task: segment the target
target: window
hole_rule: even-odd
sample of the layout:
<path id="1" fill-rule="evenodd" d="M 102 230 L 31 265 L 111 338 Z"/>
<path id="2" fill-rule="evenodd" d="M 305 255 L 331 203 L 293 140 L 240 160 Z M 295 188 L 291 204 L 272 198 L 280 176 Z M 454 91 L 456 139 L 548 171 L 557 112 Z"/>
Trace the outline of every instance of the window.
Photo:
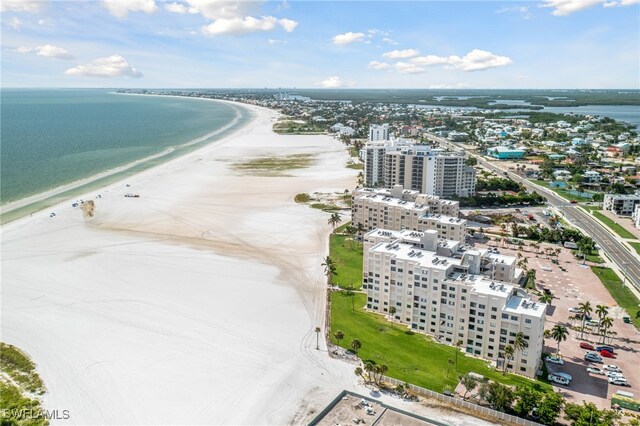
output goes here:
<path id="1" fill-rule="evenodd" d="M 531 324 L 532 320 L 531 322 L 531 319 L 527 319 L 529 318 L 525 319 L 525 323 L 527 324 Z"/>
<path id="2" fill-rule="evenodd" d="M 502 315 L 502 319 L 508 319 L 509 316 L 507 315 L 509 314 L 503 313 Z"/>
<path id="3" fill-rule="evenodd" d="M 518 317 L 513 315 L 510 317 L 511 320 L 516 321 L 518 320 Z"/>

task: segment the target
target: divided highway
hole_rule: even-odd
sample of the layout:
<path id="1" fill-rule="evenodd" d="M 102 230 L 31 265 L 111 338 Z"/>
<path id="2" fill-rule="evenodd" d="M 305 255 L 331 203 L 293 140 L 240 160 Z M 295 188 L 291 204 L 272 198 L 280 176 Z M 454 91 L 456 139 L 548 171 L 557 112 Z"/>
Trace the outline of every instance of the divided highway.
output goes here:
<path id="1" fill-rule="evenodd" d="M 550 190 L 529 181 L 516 174 L 503 169 L 492 163 L 485 160 L 479 156 L 476 156 L 480 165 L 499 174 L 507 174 L 511 179 L 524 185 L 528 190 L 536 192 L 546 197 L 548 204 L 561 212 L 570 223 L 579 228 L 596 242 L 619 270 L 624 272 L 628 280 L 636 289 L 640 290 L 640 261 L 637 256 L 602 224 L 587 213 Z M 462 150 L 460 147 L 443 138 L 430 134 L 430 139 L 456 150 Z"/>

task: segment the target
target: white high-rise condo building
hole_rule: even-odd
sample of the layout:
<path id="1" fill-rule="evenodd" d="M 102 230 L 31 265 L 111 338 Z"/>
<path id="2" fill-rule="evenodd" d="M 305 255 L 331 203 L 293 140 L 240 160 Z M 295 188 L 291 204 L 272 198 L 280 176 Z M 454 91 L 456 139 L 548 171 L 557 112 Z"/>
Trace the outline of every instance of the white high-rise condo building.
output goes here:
<path id="1" fill-rule="evenodd" d="M 534 302 L 528 294 L 516 284 L 522 276 L 522 270 L 515 267 L 515 258 L 492 253 L 487 250 L 469 250 L 456 241 L 438 239 L 437 231 L 394 231 L 375 229 L 364 235 L 363 288 L 367 293 L 367 309 L 390 316 L 390 307 L 395 307 L 394 319 L 416 331 L 433 335 L 439 342 L 453 345 L 460 340 L 465 353 L 489 360 L 500 369 L 506 361 L 504 351 L 507 345 L 513 345 L 517 333 L 522 332 L 528 347 L 516 351 L 509 361 L 509 371 L 534 378 L 542 355 L 546 304 Z"/>
<path id="2" fill-rule="evenodd" d="M 418 193 L 418 191 L 404 190 L 399 184 L 390 189 L 356 189 L 352 195 L 352 225 L 362 224 L 366 230 L 381 228 L 400 231 L 405 229 L 417 231 L 436 230 L 441 238 L 464 242 L 467 221 L 458 218 L 459 210 L 459 202 L 439 198 L 441 197 Z"/>
<path id="3" fill-rule="evenodd" d="M 383 124 L 381 125 L 373 124 L 369 126 L 369 139 L 368 137 L 369 142 L 384 141 L 389 141 L 390 139 L 389 128 L 389 124 Z"/>

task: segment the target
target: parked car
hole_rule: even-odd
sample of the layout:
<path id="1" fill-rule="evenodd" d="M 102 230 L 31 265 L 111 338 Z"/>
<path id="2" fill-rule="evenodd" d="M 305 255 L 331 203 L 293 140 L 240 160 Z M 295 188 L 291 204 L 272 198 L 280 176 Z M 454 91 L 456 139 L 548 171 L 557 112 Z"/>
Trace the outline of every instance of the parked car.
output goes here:
<path id="1" fill-rule="evenodd" d="M 621 373 L 623 372 L 608 371 L 604 374 L 608 377 L 623 377 L 625 376 Z"/>
<path id="2" fill-rule="evenodd" d="M 614 365 L 610 364 L 603 366 L 603 370 L 608 371 L 618 372 L 622 372 L 620 368 Z"/>
<path id="3" fill-rule="evenodd" d="M 557 376 L 563 377 L 570 381 L 572 380 L 572 376 L 570 374 L 563 372 L 555 372 L 551 374 L 553 374 Z"/>
<path id="4" fill-rule="evenodd" d="M 583 314 L 579 313 L 575 315 L 575 317 L 576 319 L 581 321 L 583 318 Z M 589 321 L 593 318 L 589 315 L 585 315 L 586 321 Z"/>
<path id="5" fill-rule="evenodd" d="M 632 323 L 631 318 L 629 317 L 623 317 L 623 322 L 628 324 Z"/>
<path id="6" fill-rule="evenodd" d="M 580 313 L 581 311 L 579 307 L 571 307 L 573 308 L 569 308 L 569 312 L 574 313 Z"/>
<path id="7" fill-rule="evenodd" d="M 575 200 L 570 200 L 570 203 L 573 204 L 577 204 L 577 201 Z"/>
<path id="8" fill-rule="evenodd" d="M 594 346 L 590 344 L 585 342 L 581 342 L 580 344 L 580 348 L 588 350 L 595 350 L 595 348 Z"/>
<path id="9" fill-rule="evenodd" d="M 626 378 L 622 377 L 610 377 L 607 381 L 611 384 L 623 386 L 627 386 L 628 384 Z"/>
<path id="10" fill-rule="evenodd" d="M 548 376 L 548 380 L 555 383 L 567 386 L 568 384 L 569 386 L 569 381 L 566 377 L 555 375 L 557 374 L 549 374 Z"/>
<path id="11" fill-rule="evenodd" d="M 591 320 L 587 320 L 586 323 L 587 326 L 596 327 L 600 325 L 600 322 L 597 320 L 589 319 Z"/>
<path id="12" fill-rule="evenodd" d="M 587 361 L 599 363 L 602 363 L 602 357 L 596 353 L 594 352 L 589 352 L 585 354 L 584 359 Z"/>
<path id="13" fill-rule="evenodd" d="M 548 362 L 553 364 L 562 365 L 564 364 L 564 360 L 562 358 L 553 356 L 548 356 L 544 359 Z"/>
<path id="14" fill-rule="evenodd" d="M 616 358 L 615 354 L 612 353 L 606 350 L 601 350 L 600 353 L 601 356 L 603 357 L 615 359 Z"/>
<path id="15" fill-rule="evenodd" d="M 613 347 L 606 345 L 602 345 L 597 347 L 596 346 L 596 351 L 601 352 L 599 351 L 605 350 L 611 353 L 615 353 L 615 351 Z"/>
<path id="16" fill-rule="evenodd" d="M 592 367 L 587 367 L 587 372 L 589 373 L 601 375 L 605 375 L 606 373 L 603 369 Z"/>

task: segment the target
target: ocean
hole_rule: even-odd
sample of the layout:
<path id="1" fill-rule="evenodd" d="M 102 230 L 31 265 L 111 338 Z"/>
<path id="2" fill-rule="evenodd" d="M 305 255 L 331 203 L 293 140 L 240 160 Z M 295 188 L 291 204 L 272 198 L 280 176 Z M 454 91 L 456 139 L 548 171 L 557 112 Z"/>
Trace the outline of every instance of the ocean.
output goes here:
<path id="1" fill-rule="evenodd" d="M 44 208 L 69 196 L 99 187 L 181 155 L 218 139 L 246 122 L 250 115 L 246 109 L 222 103 L 190 98 L 139 96 L 117 94 L 107 90 L 67 89 L 0 89 L 1 115 L 0 197 L 3 205 L 65 186 L 65 191 L 21 209 L 24 214 Z M 87 181 L 100 176 L 91 182 Z"/>

